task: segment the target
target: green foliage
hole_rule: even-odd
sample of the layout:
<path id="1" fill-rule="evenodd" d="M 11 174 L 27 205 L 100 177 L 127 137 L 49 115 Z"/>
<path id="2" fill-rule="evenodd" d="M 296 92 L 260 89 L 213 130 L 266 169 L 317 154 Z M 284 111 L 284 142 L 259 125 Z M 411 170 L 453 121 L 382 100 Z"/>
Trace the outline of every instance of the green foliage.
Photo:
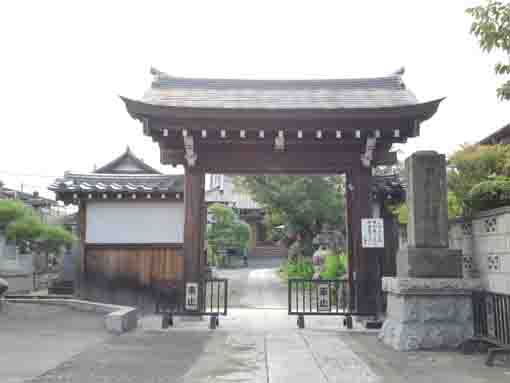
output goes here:
<path id="1" fill-rule="evenodd" d="M 0 200 L 0 230 L 3 230 L 11 222 L 21 218 L 27 213 L 27 209 L 24 204 L 20 201 L 14 200 Z"/>
<path id="2" fill-rule="evenodd" d="M 451 219 L 461 216 L 463 214 L 463 210 L 462 205 L 457 198 L 453 192 L 449 191 L 447 199 L 448 207 L 448 218 Z M 398 222 L 403 225 L 406 225 L 408 222 L 408 207 L 406 203 L 403 203 L 399 205 L 392 208 L 392 213 L 397 216 Z"/>
<path id="3" fill-rule="evenodd" d="M 340 254 L 333 254 L 331 251 L 330 254 L 326 254 L 325 259 L 324 267 L 324 271 L 320 274 L 322 279 L 335 279 L 340 276 L 347 272 L 347 256 Z"/>
<path id="4" fill-rule="evenodd" d="M 464 210 L 467 207 L 465 202 L 468 194 L 474 186 L 481 182 L 488 181 L 491 177 L 498 176 L 510 177 L 510 145 L 499 144 L 497 145 L 465 145 L 451 155 L 449 159 L 448 184 L 448 188 L 453 194 L 459 207 Z"/>
<path id="5" fill-rule="evenodd" d="M 313 264 L 308 260 L 298 262 L 287 262 L 287 261 L 282 264 L 280 268 L 282 276 L 286 277 L 289 279 L 312 279 L 314 273 Z"/>
<path id="6" fill-rule="evenodd" d="M 239 220 L 234 211 L 230 208 L 221 204 L 213 204 L 208 210 L 212 217 L 213 223 L 208 226 L 207 234 L 208 246 L 208 250 L 212 260 L 214 258 L 216 264 L 220 263 L 218 252 L 219 249 L 234 248 L 246 248 L 249 241 L 250 233 L 249 225 Z"/>
<path id="7" fill-rule="evenodd" d="M 340 274 L 344 274 L 347 273 L 348 269 L 348 258 L 347 254 L 343 254 L 343 253 L 339 255 L 339 267 L 338 269 Z"/>
<path id="8" fill-rule="evenodd" d="M 470 191 L 466 199 L 466 204 L 474 211 L 472 212 L 487 210 L 510 205 L 510 178 L 504 177 L 496 177 L 490 180 L 481 182 L 473 187 Z"/>
<path id="9" fill-rule="evenodd" d="M 284 279 L 312 279 L 314 274 L 314 269 L 311 261 L 307 259 L 299 262 L 292 262 L 286 261 L 281 264 L 280 269 L 280 276 Z M 324 270 L 320 275 L 322 279 L 334 279 L 346 273 L 348 260 L 346 255 L 342 254 L 335 254 L 331 253 L 326 255 L 325 259 Z"/>
<path id="10" fill-rule="evenodd" d="M 392 213 L 397 216 L 398 221 L 400 224 L 405 225 L 408 223 L 408 208 L 406 203 L 402 203 L 402 204 L 396 206 L 391 209 Z"/>
<path id="11" fill-rule="evenodd" d="M 293 262 L 298 263 L 302 261 L 304 256 L 302 242 L 299 240 L 295 240 L 289 248 L 288 251 L 288 256 L 289 262 Z"/>
<path id="12" fill-rule="evenodd" d="M 473 19 L 470 31 L 478 40 L 479 44 L 483 51 L 489 53 L 493 51 L 501 51 L 505 56 L 510 57 L 510 2 L 505 2 L 492 0 L 488 0 L 485 5 L 483 5 L 467 9 L 466 11 Z M 502 100 L 510 100 L 510 79 L 501 85 L 497 90 L 497 96 Z M 495 66 L 495 73 L 498 75 L 510 75 L 510 63 L 498 62 Z"/>
<path id="13" fill-rule="evenodd" d="M 239 176 L 235 183 L 241 184 L 243 188 L 249 192 L 253 199 L 268 210 L 270 215 L 278 218 L 279 223 L 283 222 L 287 228 L 295 233 L 300 233 L 304 242 L 305 255 L 311 255 L 312 249 L 311 243 L 312 239 L 321 229 L 324 224 L 341 229 L 345 228 L 344 217 L 345 208 L 344 201 L 343 178 L 339 176 L 311 176 L 275 175 Z"/>
<path id="14" fill-rule="evenodd" d="M 451 219 L 462 216 L 463 213 L 462 204 L 458 199 L 454 193 L 450 191 L 448 191 L 448 218 Z"/>
<path id="15" fill-rule="evenodd" d="M 77 238 L 64 228 L 60 226 L 49 225 L 42 222 L 39 216 L 31 209 L 27 207 L 20 201 L 0 201 L 0 219 L 4 225 L 7 238 L 34 250 L 58 254 L 64 245 L 70 245 Z"/>
<path id="16" fill-rule="evenodd" d="M 47 225 L 43 224 L 42 229 L 39 240 L 43 247 L 44 251 L 56 254 L 60 252 L 63 246 L 70 245 L 75 241 L 75 236 L 63 227 L 59 226 Z"/>
<path id="17" fill-rule="evenodd" d="M 39 217 L 34 214 L 27 214 L 11 222 L 7 227 L 6 232 L 8 240 L 21 241 L 34 241 L 38 239 L 42 234 L 44 230 L 44 227 Z"/>
<path id="18" fill-rule="evenodd" d="M 276 211 L 272 211 L 268 209 L 264 217 L 264 226 L 266 229 L 266 237 L 268 240 L 277 242 L 285 238 L 285 228 L 281 228 L 284 224 L 284 223 L 280 214 Z"/>

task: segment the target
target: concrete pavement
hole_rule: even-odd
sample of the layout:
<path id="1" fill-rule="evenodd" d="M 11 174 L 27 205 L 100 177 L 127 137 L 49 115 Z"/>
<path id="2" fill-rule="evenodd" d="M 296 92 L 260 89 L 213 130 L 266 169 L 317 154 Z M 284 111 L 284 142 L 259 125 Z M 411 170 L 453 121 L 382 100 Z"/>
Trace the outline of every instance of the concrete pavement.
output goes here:
<path id="1" fill-rule="evenodd" d="M 305 330 L 297 330 L 296 317 L 289 317 L 286 310 L 286 286 L 277 277 L 276 270 L 277 260 L 251 260 L 249 269 L 223 270 L 220 275 L 231 279 L 231 307 L 228 317 L 220 319 L 220 327 L 215 331 L 208 330 L 206 320 L 198 321 L 177 319 L 174 328 L 161 330 L 161 317 L 150 315 L 143 318 L 137 331 L 117 337 L 110 337 L 92 344 L 55 368 L 50 369 L 32 381 L 42 383 L 58 382 L 69 383 L 108 382 L 172 382 L 187 383 L 232 382 L 276 383 L 285 382 L 302 383 L 347 382 L 351 383 L 394 382 L 424 383 L 432 381 L 458 383 L 510 382 L 510 365 L 503 365 L 492 368 L 485 367 L 483 355 L 467 356 L 453 352 L 421 353 L 398 353 L 387 348 L 377 341 L 375 334 L 359 327 L 352 330 L 343 329 L 340 317 L 307 318 Z"/>
<path id="2" fill-rule="evenodd" d="M 65 307 L 39 305 L 35 304 L 14 304 L 10 303 L 5 305 L 0 315 L 0 383 L 14 383 L 23 382 L 46 371 L 55 367 L 90 347 L 101 343 L 110 337 L 104 328 L 103 315 L 99 314 L 78 312 Z"/>

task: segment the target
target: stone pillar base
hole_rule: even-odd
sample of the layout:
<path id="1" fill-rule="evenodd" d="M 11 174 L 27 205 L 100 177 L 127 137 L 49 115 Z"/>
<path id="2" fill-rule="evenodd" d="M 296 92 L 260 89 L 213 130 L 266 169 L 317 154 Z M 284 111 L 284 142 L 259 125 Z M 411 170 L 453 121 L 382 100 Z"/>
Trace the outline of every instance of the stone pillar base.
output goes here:
<path id="1" fill-rule="evenodd" d="M 387 318 L 379 334 L 379 339 L 387 345 L 399 351 L 446 349 L 455 348 L 464 341 L 473 336 L 473 317 L 471 295 L 472 291 L 480 288 L 480 281 L 476 279 L 444 278 L 400 278 L 383 278 L 383 289 L 388 295 Z"/>

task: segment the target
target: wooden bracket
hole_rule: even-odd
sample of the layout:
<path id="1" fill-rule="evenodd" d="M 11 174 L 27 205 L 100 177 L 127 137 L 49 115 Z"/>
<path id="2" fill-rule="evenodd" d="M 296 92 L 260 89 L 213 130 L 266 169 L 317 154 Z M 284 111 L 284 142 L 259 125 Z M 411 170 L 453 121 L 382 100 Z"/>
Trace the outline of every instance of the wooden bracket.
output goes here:
<path id="1" fill-rule="evenodd" d="M 143 133 L 146 136 L 150 136 L 151 134 L 150 126 L 150 122 L 149 118 L 145 117 L 142 119 Z"/>
<path id="2" fill-rule="evenodd" d="M 274 145 L 275 152 L 276 151 L 284 151 L 285 149 L 285 140 L 284 135 L 282 131 L 280 131 L 275 138 Z"/>
<path id="3" fill-rule="evenodd" d="M 374 157 L 374 151 L 376 146 L 376 142 L 377 140 L 375 136 L 368 136 L 366 140 L 366 148 L 365 152 L 361 156 L 361 160 L 364 167 L 371 167 L 371 164 Z"/>
<path id="4" fill-rule="evenodd" d="M 194 151 L 194 141 L 193 136 L 189 135 L 187 135 L 183 137 L 185 150 L 185 159 L 189 167 L 193 167 L 196 163 L 197 159 L 197 155 Z"/>

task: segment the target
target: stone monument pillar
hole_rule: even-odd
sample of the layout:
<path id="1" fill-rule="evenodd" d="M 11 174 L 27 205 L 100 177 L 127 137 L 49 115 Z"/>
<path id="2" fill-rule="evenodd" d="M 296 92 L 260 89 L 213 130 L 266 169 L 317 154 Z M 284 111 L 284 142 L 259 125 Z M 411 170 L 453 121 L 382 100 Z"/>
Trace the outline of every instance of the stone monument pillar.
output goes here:
<path id="1" fill-rule="evenodd" d="M 445 157 L 433 151 L 422 151 L 415 153 L 406 160 L 406 170 L 408 178 L 407 201 L 409 216 L 407 228 L 408 247 L 400 250 L 397 255 L 397 277 L 384 277 L 382 284 L 388 298 L 387 317 L 379 335 L 380 340 L 397 350 L 404 351 L 426 349 L 454 348 L 473 334 L 471 292 L 480 286 L 479 280 L 462 279 L 462 255 L 460 250 L 451 250 L 448 246 L 448 226 L 446 164 Z"/>

